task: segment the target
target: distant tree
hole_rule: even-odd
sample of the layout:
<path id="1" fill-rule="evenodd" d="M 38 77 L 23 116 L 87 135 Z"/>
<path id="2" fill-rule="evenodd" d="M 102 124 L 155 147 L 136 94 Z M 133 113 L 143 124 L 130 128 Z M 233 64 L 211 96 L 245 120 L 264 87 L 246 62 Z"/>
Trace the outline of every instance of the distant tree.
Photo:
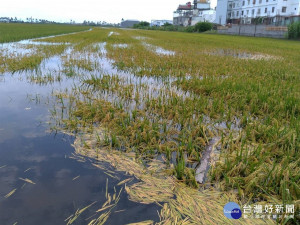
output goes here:
<path id="1" fill-rule="evenodd" d="M 213 27 L 212 23 L 206 22 L 200 22 L 196 24 L 195 27 L 195 31 L 198 32 L 204 32 L 212 29 Z"/>
<path id="2" fill-rule="evenodd" d="M 168 26 L 172 26 L 172 24 L 167 22 L 162 25 L 162 26 L 167 27 Z"/>
<path id="3" fill-rule="evenodd" d="M 133 27 L 136 28 L 146 28 L 150 27 L 150 23 L 145 21 L 142 21 L 137 24 L 134 24 Z"/>
<path id="4" fill-rule="evenodd" d="M 143 21 L 138 24 L 145 27 L 150 26 L 150 23 L 145 21 Z"/>

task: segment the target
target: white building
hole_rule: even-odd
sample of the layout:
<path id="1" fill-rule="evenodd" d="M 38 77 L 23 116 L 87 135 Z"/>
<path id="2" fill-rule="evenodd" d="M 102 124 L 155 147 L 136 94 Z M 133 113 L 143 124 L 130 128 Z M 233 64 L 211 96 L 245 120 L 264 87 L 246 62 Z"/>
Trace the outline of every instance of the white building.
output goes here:
<path id="1" fill-rule="evenodd" d="M 245 24 L 251 23 L 251 19 L 256 18 L 269 18 L 288 17 L 298 15 L 300 15 L 300 0 L 218 0 L 217 8 L 216 13 L 216 22 L 223 25 L 229 22 L 233 22 L 238 21 Z"/>
<path id="2" fill-rule="evenodd" d="M 173 21 L 171 20 L 151 20 L 150 26 L 155 26 L 159 27 L 162 26 L 167 23 L 169 24 L 173 24 Z"/>
<path id="3" fill-rule="evenodd" d="M 210 2 L 209 0 L 195 0 L 194 3 L 194 15 L 192 19 L 192 24 L 190 25 L 194 25 L 199 22 L 206 22 L 215 23 L 216 15 L 216 11 L 215 9 L 211 9 Z"/>
<path id="4" fill-rule="evenodd" d="M 211 9 L 209 0 L 195 0 L 193 5 L 192 6 L 191 2 L 188 2 L 184 5 L 180 5 L 174 13 L 173 16 L 174 25 L 181 25 L 185 26 L 194 25 L 199 22 L 208 22 L 215 23 L 216 15 L 216 10 L 212 9 Z"/>
<path id="5" fill-rule="evenodd" d="M 206 9 L 208 10 L 200 10 L 197 14 L 192 17 L 192 20 L 191 25 L 194 25 L 199 22 L 206 22 L 215 23 L 216 17 L 216 10 L 210 9 Z"/>

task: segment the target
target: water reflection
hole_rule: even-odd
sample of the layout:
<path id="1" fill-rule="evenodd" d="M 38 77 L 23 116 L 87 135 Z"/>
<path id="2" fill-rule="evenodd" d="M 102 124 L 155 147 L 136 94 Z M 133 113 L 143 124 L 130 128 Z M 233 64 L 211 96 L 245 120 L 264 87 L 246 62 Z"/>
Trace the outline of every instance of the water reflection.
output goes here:
<path id="1" fill-rule="evenodd" d="M 119 191 L 122 186 L 116 186 L 122 180 L 128 178 L 125 174 L 116 172 L 118 179 L 113 179 L 102 170 L 93 166 L 90 162 L 80 162 L 71 158 L 74 150 L 71 145 L 73 141 L 71 137 L 60 134 L 54 135 L 47 132 L 49 127 L 47 123 L 50 119 L 50 107 L 55 101 L 51 93 L 60 92 L 80 81 L 75 78 L 64 77 L 58 82 L 46 83 L 42 86 L 41 83 L 32 82 L 34 77 L 47 75 L 47 72 L 57 76 L 62 73 L 61 57 L 54 56 L 49 59 L 45 59 L 37 70 L 18 72 L 14 74 L 7 73 L 0 75 L 0 185 L 0 224 L 13 224 L 17 222 L 24 225 L 41 224 L 66 224 L 65 220 L 79 208 L 83 208 L 95 201 L 97 202 L 79 217 L 74 224 L 88 224 L 97 210 L 101 208 L 105 201 L 106 183 L 108 179 L 108 193 L 114 193 L 114 187 Z M 159 207 L 153 204 L 148 205 L 140 204 L 129 201 L 123 187 L 120 200 L 114 209 L 106 224 L 126 224 L 150 219 L 156 221 L 158 220 L 157 211 Z M 113 169 L 106 164 L 102 167 Z"/>
<path id="2" fill-rule="evenodd" d="M 6 165 L 6 167 L 0 169 L 0 218 L 1 224 L 12 224 L 16 222 L 20 224 L 65 224 L 64 220 L 78 209 L 86 206 L 92 202 L 97 200 L 97 203 L 81 216 L 75 224 L 87 224 L 86 219 L 93 215 L 97 209 L 101 208 L 103 203 L 105 202 L 106 180 L 109 179 L 108 192 L 113 193 L 115 185 L 119 191 L 120 187 L 116 186 L 119 180 L 112 179 L 102 171 L 94 167 L 89 162 L 80 163 L 75 160 L 68 157 L 73 150 L 71 146 L 72 138 L 65 136 L 59 135 L 55 137 L 52 135 L 36 138 L 26 138 L 22 137 L 16 138 L 12 141 L 8 140 L 1 144 L 0 159 L 0 165 Z M 124 224 L 136 221 L 134 218 L 145 219 L 156 218 L 157 205 L 141 205 L 129 201 L 125 192 L 122 192 L 120 201 L 114 211 L 119 216 L 111 216 L 108 224 Z M 13 195 L 6 199 L 3 197 L 13 189 L 17 189 Z M 36 184 L 27 183 L 18 178 L 28 178 Z M 127 178 L 124 174 L 118 173 L 120 179 Z M 120 210 L 126 210 L 123 212 L 117 212 Z M 145 211 L 141 215 L 140 211 Z M 81 176 L 74 180 L 72 179 Z"/>

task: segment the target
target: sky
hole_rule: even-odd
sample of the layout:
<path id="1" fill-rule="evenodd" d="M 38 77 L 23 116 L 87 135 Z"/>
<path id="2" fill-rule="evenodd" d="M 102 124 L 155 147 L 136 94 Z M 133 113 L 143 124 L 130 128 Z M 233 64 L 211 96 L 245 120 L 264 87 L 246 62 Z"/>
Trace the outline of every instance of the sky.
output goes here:
<path id="1" fill-rule="evenodd" d="M 45 19 L 58 22 L 69 22 L 71 19 L 77 22 L 83 22 L 83 20 L 87 20 L 96 22 L 99 21 L 104 21 L 112 23 L 120 23 L 122 18 L 127 19 L 136 19 L 150 22 L 153 19 L 165 19 L 172 20 L 173 13 L 177 8 L 179 4 L 184 4 L 189 0 L 150 0 L 146 1 L 138 0 L 116 0 L 112 1 L 96 0 L 52 0 L 48 1 L 42 0 L 2 0 L 0 8 L 0 17 L 17 17 L 25 20 L 26 18 L 31 17 L 39 19 Z M 216 6 L 216 0 L 212 0 L 212 7 Z"/>

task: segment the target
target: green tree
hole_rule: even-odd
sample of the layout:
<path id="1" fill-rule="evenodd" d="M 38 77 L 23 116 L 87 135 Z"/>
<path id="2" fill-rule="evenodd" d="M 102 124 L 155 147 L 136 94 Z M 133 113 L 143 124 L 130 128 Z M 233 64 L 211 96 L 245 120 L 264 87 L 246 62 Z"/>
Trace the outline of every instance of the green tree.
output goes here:
<path id="1" fill-rule="evenodd" d="M 198 32 L 203 32 L 211 30 L 213 27 L 212 23 L 206 22 L 200 22 L 196 24 L 195 27 L 195 31 Z"/>
<path id="2" fill-rule="evenodd" d="M 293 39 L 295 39 L 300 38 L 300 20 L 299 22 L 295 22 L 289 25 L 288 28 L 288 38 Z"/>

